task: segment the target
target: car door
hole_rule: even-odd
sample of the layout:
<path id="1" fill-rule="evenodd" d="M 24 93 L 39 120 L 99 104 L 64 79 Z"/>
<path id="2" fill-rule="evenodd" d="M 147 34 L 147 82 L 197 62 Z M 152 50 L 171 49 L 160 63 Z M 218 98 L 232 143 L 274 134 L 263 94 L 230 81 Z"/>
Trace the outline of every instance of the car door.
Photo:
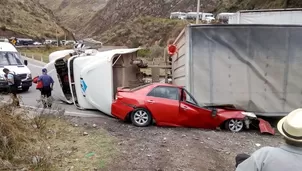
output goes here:
<path id="1" fill-rule="evenodd" d="M 158 86 L 154 88 L 147 94 L 147 95 L 145 99 L 145 105 L 152 114 L 153 117 L 156 121 L 157 125 L 168 126 L 178 126 L 178 122 L 179 108 L 180 89 L 176 87 L 162 86 Z"/>
<path id="2" fill-rule="evenodd" d="M 213 123 L 212 125 L 213 119 L 212 115 L 211 110 L 210 110 L 203 108 L 200 107 L 194 97 L 184 89 L 182 89 L 182 94 L 180 103 L 179 118 L 179 123 L 184 126 L 188 127 L 203 128 L 214 129 L 215 127 Z"/>

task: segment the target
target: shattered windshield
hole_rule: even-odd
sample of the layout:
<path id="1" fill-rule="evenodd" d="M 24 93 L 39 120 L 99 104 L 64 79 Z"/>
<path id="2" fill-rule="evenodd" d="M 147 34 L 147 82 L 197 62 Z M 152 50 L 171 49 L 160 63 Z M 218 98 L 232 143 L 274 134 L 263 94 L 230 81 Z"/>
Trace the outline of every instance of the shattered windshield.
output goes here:
<path id="1" fill-rule="evenodd" d="M 21 61 L 21 60 L 20 56 L 18 52 L 9 52 L 1 51 L 0 54 L 0 66 L 16 65 L 23 65 Z"/>

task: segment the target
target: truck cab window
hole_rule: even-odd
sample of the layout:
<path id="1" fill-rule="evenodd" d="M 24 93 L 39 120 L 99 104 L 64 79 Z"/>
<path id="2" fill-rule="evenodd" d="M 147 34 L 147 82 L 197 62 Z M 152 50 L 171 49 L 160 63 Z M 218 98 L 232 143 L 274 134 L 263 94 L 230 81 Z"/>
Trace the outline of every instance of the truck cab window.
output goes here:
<path id="1" fill-rule="evenodd" d="M 179 100 L 179 89 L 174 87 L 158 86 L 159 87 L 155 87 L 151 92 L 149 92 L 147 96 L 157 97 L 161 98 L 164 98 L 172 100 Z"/>

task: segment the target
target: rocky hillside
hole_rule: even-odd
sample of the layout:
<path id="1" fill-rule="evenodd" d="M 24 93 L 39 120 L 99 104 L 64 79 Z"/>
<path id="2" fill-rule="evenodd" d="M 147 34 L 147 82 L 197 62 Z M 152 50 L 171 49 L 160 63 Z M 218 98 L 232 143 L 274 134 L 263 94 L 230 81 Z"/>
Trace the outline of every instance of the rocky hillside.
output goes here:
<path id="1" fill-rule="evenodd" d="M 58 18 L 60 23 L 65 26 L 70 30 L 74 32 L 78 33 L 77 30 L 85 26 L 86 23 L 100 10 L 105 6 L 108 0 L 40 0 L 38 1 L 46 7 L 53 11 L 53 14 Z"/>
<path id="2" fill-rule="evenodd" d="M 176 11 L 196 11 L 196 0 L 110 0 L 89 0 L 89 3 L 85 0 L 38 0 L 53 11 L 55 15 L 59 18 L 61 23 L 76 33 L 78 38 L 86 38 L 88 37 L 97 39 L 112 45 L 125 45 L 129 46 L 140 45 L 152 45 L 155 41 L 160 41 L 160 44 L 167 41 L 169 38 L 173 38 L 186 23 L 179 21 L 172 21 L 168 19 L 170 13 Z M 281 8 L 302 7 L 302 0 L 203 0 L 201 10 L 207 12 L 212 12 L 216 13 L 221 12 L 235 12 L 239 10 L 250 9 L 273 8 Z M 172 34 L 170 30 L 175 30 Z"/>
<path id="3" fill-rule="evenodd" d="M 55 18 L 50 10 L 39 4 L 38 0 L 0 0 L 0 18 L 1 36 L 18 36 L 22 35 L 23 37 L 44 38 L 51 38 L 56 37 L 56 29 L 59 36 L 64 36 L 66 32 L 68 37 L 69 32 L 62 27 L 57 24 Z"/>
<path id="4" fill-rule="evenodd" d="M 215 12 L 224 12 L 226 11 L 235 12 L 239 10 L 244 10 L 263 9 L 267 9 L 286 8 L 301 8 L 302 6 L 302 1 L 300 0 L 220 0 L 220 1 L 215 10 Z"/>
<path id="5" fill-rule="evenodd" d="M 95 39 L 100 39 L 103 43 L 111 45 L 120 46 L 125 45 L 129 47 L 148 46 L 152 46 L 156 42 L 161 46 L 166 45 L 167 41 L 174 38 L 178 35 L 188 22 L 180 20 L 173 20 L 161 18 L 147 17 L 140 17 L 130 21 L 126 22 L 122 22 L 116 25 L 115 26 L 99 35 L 94 36 Z"/>
<path id="6" fill-rule="evenodd" d="M 153 1 L 147 0 L 109 0 L 106 6 L 101 10 L 87 23 L 85 27 L 78 31 L 83 32 L 87 36 L 96 36 L 112 28 L 121 23 L 131 21 L 138 17 L 146 16 L 166 18 L 169 17 L 169 14 L 174 11 L 196 11 L 196 1 L 188 0 L 151 0 Z M 205 0 L 204 2 L 206 11 L 210 11 L 214 10 L 217 4 L 217 0 Z"/>

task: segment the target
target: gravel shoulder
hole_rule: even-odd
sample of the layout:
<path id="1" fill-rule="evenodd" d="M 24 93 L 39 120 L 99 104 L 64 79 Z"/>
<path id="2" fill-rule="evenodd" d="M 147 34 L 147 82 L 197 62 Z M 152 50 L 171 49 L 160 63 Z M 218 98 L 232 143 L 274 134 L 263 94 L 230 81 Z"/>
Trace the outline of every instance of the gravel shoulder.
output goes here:
<path id="1" fill-rule="evenodd" d="M 281 137 L 278 133 L 274 136 L 268 135 L 262 135 L 256 131 L 250 131 L 238 133 L 233 133 L 225 131 L 218 131 L 197 129 L 181 128 L 166 128 L 153 126 L 145 128 L 139 128 L 127 123 L 122 122 L 112 118 L 89 118 L 67 117 L 71 122 L 88 127 L 96 124 L 100 128 L 105 130 L 118 141 L 113 142 L 118 152 L 112 163 L 102 170 L 114 171 L 118 170 L 129 171 L 143 170 L 158 171 L 225 171 L 234 170 L 234 159 L 237 153 L 250 153 L 264 146 L 280 146 L 283 142 Z"/>

